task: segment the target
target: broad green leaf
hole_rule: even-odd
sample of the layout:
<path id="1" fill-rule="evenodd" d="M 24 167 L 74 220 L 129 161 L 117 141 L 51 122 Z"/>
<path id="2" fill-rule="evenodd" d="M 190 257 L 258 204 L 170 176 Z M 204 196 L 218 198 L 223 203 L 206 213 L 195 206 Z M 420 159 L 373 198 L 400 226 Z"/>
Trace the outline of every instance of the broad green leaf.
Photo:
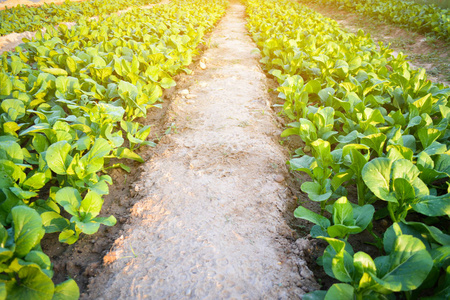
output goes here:
<path id="1" fill-rule="evenodd" d="M 332 260 L 332 266 L 331 266 L 333 274 L 334 274 L 335 278 L 343 282 L 352 282 L 355 270 L 354 267 L 353 262 L 353 258 L 348 252 L 343 249 L 341 251 L 337 252 L 333 259 Z"/>
<path id="2" fill-rule="evenodd" d="M 15 55 L 12 55 L 11 58 L 11 70 L 13 75 L 17 75 L 22 69 L 24 67 L 24 63 L 23 65 L 21 58 Z"/>
<path id="3" fill-rule="evenodd" d="M 55 201 L 63 207 L 67 212 L 73 216 L 77 216 L 78 215 L 78 211 L 80 207 L 81 201 L 82 201 L 81 196 L 78 190 L 72 187 L 65 187 L 61 189 L 55 194 Z"/>
<path id="4" fill-rule="evenodd" d="M 325 229 L 330 226 L 330 221 L 325 217 L 315 213 L 309 210 L 302 206 L 300 206 L 294 211 L 294 215 L 296 218 L 300 218 L 311 222 L 315 224 L 319 225 L 324 229 Z"/>
<path id="5" fill-rule="evenodd" d="M 373 278 L 372 280 L 370 276 L 364 276 L 364 273 L 369 273 L 376 274 L 376 267 L 375 263 L 370 255 L 364 252 L 360 251 L 356 253 L 355 253 L 353 257 L 353 261 L 355 269 L 355 270 L 358 274 L 358 278 L 359 276 L 361 278 L 359 284 L 361 289 L 362 288 L 372 285 L 374 283 Z"/>
<path id="6" fill-rule="evenodd" d="M 100 226 L 100 223 L 95 222 L 91 221 L 82 221 L 76 217 L 74 218 L 72 218 L 76 225 L 78 229 L 82 232 L 86 234 L 93 234 L 97 232 Z"/>
<path id="7" fill-rule="evenodd" d="M 360 227 L 351 225 L 349 225 L 336 224 L 328 227 L 327 230 L 328 235 L 333 238 L 337 237 L 340 238 L 345 238 L 347 235 L 352 234 L 358 233 L 362 231 Z"/>
<path id="8" fill-rule="evenodd" d="M 9 96 L 11 93 L 13 87 L 12 82 L 9 76 L 2 71 L 1 73 L 0 71 L 0 82 L 2 83 L 0 86 L 0 96 Z"/>
<path id="9" fill-rule="evenodd" d="M 353 210 L 352 206 L 348 201 L 346 197 L 340 197 L 333 205 L 333 225 L 340 224 L 349 226 L 353 226 L 354 224 L 353 214 Z"/>
<path id="10" fill-rule="evenodd" d="M 301 190 L 306 193 L 307 193 L 309 198 L 313 201 L 315 201 L 319 202 L 328 200 L 331 197 L 332 193 L 331 191 L 327 192 L 327 191 L 323 192 L 323 190 L 319 183 L 313 182 L 304 182 L 301 186 Z"/>
<path id="11" fill-rule="evenodd" d="M 36 173 L 34 174 L 24 182 L 22 187 L 29 190 L 36 190 L 34 191 L 41 189 L 46 183 L 46 177 L 45 173 Z"/>
<path id="12" fill-rule="evenodd" d="M 382 133 L 375 133 L 377 134 L 373 134 L 363 137 L 361 140 L 361 144 L 367 145 L 367 146 L 376 151 L 376 152 L 378 156 L 382 156 L 383 150 L 384 145 L 386 140 L 386 136 Z"/>
<path id="13" fill-rule="evenodd" d="M 70 245 L 74 243 L 78 240 L 80 234 L 70 229 L 66 229 L 62 231 L 59 236 L 59 241 Z"/>
<path id="14" fill-rule="evenodd" d="M 17 274 L 17 280 L 14 278 L 6 282 L 6 286 L 7 294 L 8 299 L 15 299 L 20 300 L 24 299 L 43 300 L 51 300 L 53 296 L 54 292 L 54 285 L 51 279 L 40 270 L 39 268 L 30 266 L 25 266 L 19 270 Z"/>
<path id="15" fill-rule="evenodd" d="M 160 84 L 162 88 L 167 89 L 176 85 L 176 83 L 172 78 L 166 77 L 162 79 L 159 83 Z"/>
<path id="16" fill-rule="evenodd" d="M 66 174 L 69 165 L 72 158 L 69 154 L 71 150 L 70 144 L 66 141 L 59 141 L 49 146 L 46 152 L 46 160 L 49 167 L 52 171 L 58 174 L 62 175 Z"/>
<path id="17" fill-rule="evenodd" d="M 320 167 L 326 167 L 331 163 L 333 159 L 331 155 L 330 144 L 328 141 L 325 141 L 321 139 L 314 141 L 311 144 L 314 150 L 316 159 L 317 162 Z"/>
<path id="18" fill-rule="evenodd" d="M 431 156 L 437 154 L 442 154 L 446 152 L 447 150 L 447 149 L 446 145 L 440 143 L 435 141 L 429 146 L 425 149 L 423 151 L 429 155 Z"/>
<path id="19" fill-rule="evenodd" d="M 94 144 L 89 151 L 87 155 L 87 161 L 90 161 L 95 158 L 103 158 L 109 154 L 111 150 L 111 147 L 109 143 L 105 139 L 101 138 L 97 138 L 94 143 Z"/>
<path id="20" fill-rule="evenodd" d="M 404 203 L 412 201 L 415 197 L 415 192 L 413 186 L 406 179 L 402 178 L 395 178 L 393 182 L 393 186 L 396 198 L 399 203 Z"/>
<path id="21" fill-rule="evenodd" d="M 342 172 L 335 174 L 331 181 L 331 185 L 335 191 L 336 190 L 343 184 L 343 183 L 348 181 L 351 180 L 354 174 L 355 173 L 351 170 L 347 170 L 344 172 Z"/>
<path id="22" fill-rule="evenodd" d="M 99 214 L 103 204 L 103 200 L 99 194 L 93 191 L 89 191 L 86 195 L 84 199 L 82 201 L 80 206 L 79 211 L 83 219 L 86 218 L 89 220 L 95 217 Z"/>
<path id="23" fill-rule="evenodd" d="M 67 219 L 63 217 L 59 214 L 55 212 L 51 211 L 48 211 L 43 213 L 42 212 L 41 216 L 44 228 L 45 228 L 45 232 L 48 233 L 60 232 L 69 227 L 70 223 Z"/>
<path id="24" fill-rule="evenodd" d="M 11 210 L 13 222 L 14 234 L 14 239 L 16 246 L 15 252 L 18 257 L 24 257 L 34 247 L 38 244 L 44 235 L 45 231 L 42 224 L 42 220 L 38 213 L 35 210 L 25 206 L 16 206 Z"/>
<path id="25" fill-rule="evenodd" d="M 97 217 L 93 219 L 93 221 L 104 225 L 107 226 L 113 226 L 115 225 L 117 221 L 115 217 L 114 216 L 110 216 L 108 217 Z"/>
<path id="26" fill-rule="evenodd" d="M 439 282 L 439 284 L 437 290 L 435 290 L 434 298 L 423 298 L 426 300 L 448 299 L 450 298 L 450 266 L 448 266 L 445 271 L 445 272 L 443 276 L 443 280 Z"/>
<path id="27" fill-rule="evenodd" d="M 392 179 L 399 178 L 403 178 L 407 180 L 408 182 L 412 182 L 419 176 L 420 172 L 416 166 L 410 161 L 405 159 L 401 159 L 394 161 L 392 165 Z"/>
<path id="28" fill-rule="evenodd" d="M 76 282 L 73 279 L 69 279 L 55 286 L 54 294 L 52 300 L 75 300 L 79 299 L 80 295 L 79 288 Z"/>
<path id="29" fill-rule="evenodd" d="M 13 141 L 0 141 L 0 159 L 3 159 L 8 160 L 16 164 L 22 164 L 23 162 L 23 154 L 22 149 L 19 144 Z"/>
<path id="30" fill-rule="evenodd" d="M 49 145 L 49 143 L 47 139 L 44 135 L 40 134 L 35 134 L 32 141 L 32 144 L 35 150 L 40 153 L 46 151 Z"/>
<path id="31" fill-rule="evenodd" d="M 355 225 L 361 228 L 361 230 L 365 230 L 369 224 L 372 220 L 375 212 L 375 208 L 371 205 L 367 204 L 363 206 L 357 206 L 353 208 L 353 216 L 355 223 Z"/>
<path id="32" fill-rule="evenodd" d="M 38 265 L 45 274 L 51 278 L 53 274 L 52 270 L 51 269 L 51 263 L 50 259 L 47 255 L 40 251 L 33 250 L 28 253 L 24 258 L 25 261 L 34 263 Z"/>
<path id="33" fill-rule="evenodd" d="M 12 121 L 15 121 L 25 116 L 26 112 L 26 109 L 24 104 L 21 100 L 15 99 L 6 99 L 1 102 L 1 107 L 3 111 L 7 114 Z"/>
<path id="34" fill-rule="evenodd" d="M 417 212 L 421 213 L 428 216 L 443 216 L 447 215 L 450 216 L 450 194 L 446 194 L 439 196 L 427 195 L 419 198 L 419 201 L 411 204 L 412 208 Z"/>
<path id="35" fill-rule="evenodd" d="M 35 192 L 30 191 L 26 191 L 18 187 L 10 187 L 9 190 L 15 194 L 18 198 L 23 200 L 24 199 L 30 199 L 34 197 L 36 197 L 39 195 Z"/>
<path id="36" fill-rule="evenodd" d="M 307 173 L 311 178 L 312 176 L 312 171 L 311 166 L 315 159 L 314 157 L 311 157 L 307 155 L 303 155 L 302 157 L 289 160 L 288 164 L 290 165 L 290 169 L 294 171 L 299 171 Z"/>
<path id="37" fill-rule="evenodd" d="M 435 168 L 437 171 L 442 172 L 446 174 L 450 177 L 450 155 L 448 154 L 440 154 L 437 159 L 435 163 Z"/>
<path id="38" fill-rule="evenodd" d="M 396 240 L 392 252 L 386 257 L 378 257 L 374 260 L 377 267 L 377 276 L 372 278 L 379 284 L 385 288 L 395 292 L 412 290 L 417 288 L 425 280 L 433 265 L 433 262 L 431 257 L 424 245 L 420 240 L 409 235 L 400 235 Z"/>
<path id="39" fill-rule="evenodd" d="M 125 158 L 134 160 L 140 162 L 144 162 L 141 156 L 140 156 L 134 152 L 133 153 L 130 149 L 121 147 L 122 148 L 118 148 L 116 154 L 118 158 Z"/>
<path id="40" fill-rule="evenodd" d="M 440 268 L 445 267 L 450 265 L 450 245 L 446 245 L 448 246 L 443 246 L 435 248 L 430 251 L 430 253 L 433 259 L 433 262 L 434 266 Z"/>
<path id="41" fill-rule="evenodd" d="M 425 149 L 430 146 L 433 142 L 437 140 L 441 134 L 441 132 L 437 129 L 433 128 L 421 127 L 417 132 L 419 138 L 421 142 L 423 149 Z"/>
<path id="42" fill-rule="evenodd" d="M 77 65 L 75 61 L 72 57 L 68 56 L 66 59 L 66 64 L 69 69 L 71 73 L 75 73 L 77 70 Z"/>
<path id="43" fill-rule="evenodd" d="M 321 290 L 317 290 L 303 295 L 302 298 L 304 300 L 324 300 L 326 295 L 327 291 Z"/>
<path id="44" fill-rule="evenodd" d="M 340 283 L 338 284 L 333 284 L 328 291 L 324 299 L 325 300 L 337 300 L 335 299 L 344 300 L 353 300 L 355 296 L 354 294 L 355 292 L 354 288 L 350 285 L 348 284 Z"/>
<path id="45" fill-rule="evenodd" d="M 396 202 L 395 198 L 390 194 L 390 176 L 392 161 L 387 158 L 376 158 L 364 166 L 362 172 L 362 177 L 365 183 L 370 190 L 379 198 L 386 201 Z"/>
<path id="46" fill-rule="evenodd" d="M 66 76 L 69 74 L 64 69 L 56 68 L 44 68 L 40 70 L 43 72 L 44 72 L 57 76 Z"/>

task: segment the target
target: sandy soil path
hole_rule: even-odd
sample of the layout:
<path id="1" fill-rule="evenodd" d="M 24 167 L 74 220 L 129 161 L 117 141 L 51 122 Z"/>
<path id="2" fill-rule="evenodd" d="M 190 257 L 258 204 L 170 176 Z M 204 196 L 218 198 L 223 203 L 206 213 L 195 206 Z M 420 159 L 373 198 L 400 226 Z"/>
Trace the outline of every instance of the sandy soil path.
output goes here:
<path id="1" fill-rule="evenodd" d="M 286 154 L 277 141 L 280 132 L 269 104 L 265 77 L 258 64 L 259 57 L 250 53 L 255 46 L 245 30 L 244 7 L 239 3 L 231 3 L 229 10 L 212 35 L 210 48 L 204 54 L 207 68 L 194 73 L 176 96 L 171 109 L 172 133 L 160 142 L 158 153 L 143 166 L 144 172 L 134 188 L 140 200 L 133 208 L 132 216 L 123 233 L 104 260 L 107 267 L 90 281 L 88 299 L 298 299 L 305 291 L 318 288 L 305 262 L 298 256 L 299 250 L 289 239 L 292 234 L 283 215 L 293 200 L 284 181 L 287 171 L 285 166 Z"/>

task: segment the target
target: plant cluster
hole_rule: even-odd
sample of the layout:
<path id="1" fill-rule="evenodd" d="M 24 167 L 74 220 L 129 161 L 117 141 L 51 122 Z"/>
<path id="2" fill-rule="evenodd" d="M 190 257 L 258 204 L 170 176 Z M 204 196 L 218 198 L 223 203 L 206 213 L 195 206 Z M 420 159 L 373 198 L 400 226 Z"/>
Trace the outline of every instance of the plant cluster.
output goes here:
<path id="1" fill-rule="evenodd" d="M 434 299 L 448 299 L 450 295 L 450 236 L 448 230 L 450 210 L 450 126 L 450 89 L 428 81 L 424 70 L 412 70 L 402 54 L 394 57 L 391 50 L 382 44 L 375 45 L 369 36 L 360 31 L 356 35 L 343 31 L 337 23 L 296 2 L 285 0 L 247 0 L 247 11 L 249 18 L 248 27 L 261 52 L 261 61 L 268 72 L 278 79 L 280 96 L 284 101 L 282 112 L 293 121 L 281 136 L 286 137 L 295 135 L 301 138 L 305 146 L 295 151 L 297 155 L 288 162 L 292 171 L 307 173 L 312 181 L 302 183 L 301 189 L 313 201 L 320 203 L 321 215 L 299 206 L 294 212 L 295 216 L 313 222 L 311 236 L 327 241 L 329 245 L 318 262 L 330 276 L 342 282 L 334 285 L 327 291 L 318 291 L 308 294 L 304 299 L 392 299 L 403 296 L 407 299 L 425 297 L 423 293 L 432 290 Z M 354 252 L 348 240 L 348 236 L 360 233 L 367 229 L 376 239 L 381 256 L 374 258 L 363 252 Z M 390 218 L 391 225 L 381 239 L 373 230 L 373 219 Z M 357 187 L 357 203 L 351 203 L 347 198 L 349 185 Z"/>
<path id="2" fill-rule="evenodd" d="M 0 10 L 0 36 L 14 32 L 35 31 L 40 29 L 45 26 L 56 25 L 62 22 L 71 21 L 78 21 L 80 18 L 98 16 L 115 12 L 133 6 L 140 6 L 159 2 L 159 0 L 93 0 L 77 2 L 66 0 L 63 4 L 46 3 L 41 6 L 32 6 L 20 5 L 2 10 Z"/>
<path id="3" fill-rule="evenodd" d="M 441 8 L 433 4 L 421 4 L 413 1 L 391 0 L 301 0 L 302 3 L 318 3 L 327 5 L 331 5 L 364 15 L 371 16 L 380 20 L 392 23 L 409 29 L 431 34 L 441 39 L 446 40 L 450 40 L 450 9 Z"/>
<path id="4" fill-rule="evenodd" d="M 83 20 L 71 28 L 61 24 L 57 29 L 49 27 L 44 35 L 39 32 L 34 39 L 16 47 L 16 51 L 2 53 L 0 64 L 0 245 L 0 298 L 23 299 L 76 299 L 79 294 L 77 284 L 71 279 L 55 287 L 51 279 L 53 273 L 49 257 L 41 251 L 40 242 L 45 233 L 59 233 L 60 242 L 71 244 L 77 241 L 81 233 L 90 234 L 97 232 L 101 224 L 112 226 L 116 221 L 115 216 L 99 217 L 104 195 L 108 194 L 112 178 L 105 173 L 108 168 L 121 167 L 129 171 L 128 167 L 122 163 L 108 166 L 109 160 L 124 158 L 144 162 L 135 151 L 139 146 L 154 144 L 146 140 L 150 132 L 150 126 L 144 126 L 136 120 L 140 117 L 145 117 L 148 109 L 159 106 L 163 89 L 175 86 L 174 75 L 186 69 L 205 33 L 212 28 L 225 11 L 226 1 L 193 0 L 189 1 L 175 1 L 146 10 L 134 9 L 122 15 L 100 16 L 99 20 Z"/>

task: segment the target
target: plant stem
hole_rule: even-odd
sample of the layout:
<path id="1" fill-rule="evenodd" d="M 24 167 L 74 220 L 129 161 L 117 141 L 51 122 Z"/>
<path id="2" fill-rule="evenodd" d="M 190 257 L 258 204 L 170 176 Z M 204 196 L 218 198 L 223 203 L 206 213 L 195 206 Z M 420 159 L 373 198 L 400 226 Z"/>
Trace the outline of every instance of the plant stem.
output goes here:
<path id="1" fill-rule="evenodd" d="M 321 214 L 322 216 L 325 210 L 326 202 L 326 201 L 322 201 L 321 203 L 320 201 L 321 210 Z"/>
<path id="2" fill-rule="evenodd" d="M 391 205 L 389 205 L 391 203 L 388 203 L 388 207 L 387 205 L 389 213 L 389 214 L 391 218 L 392 221 L 394 222 L 398 222 L 397 218 L 396 217 L 392 208 L 391 209 Z"/>
<path id="3" fill-rule="evenodd" d="M 361 177 L 359 175 L 357 178 L 357 188 L 358 200 L 358 204 L 359 206 L 363 206 L 365 203 L 365 185 Z"/>

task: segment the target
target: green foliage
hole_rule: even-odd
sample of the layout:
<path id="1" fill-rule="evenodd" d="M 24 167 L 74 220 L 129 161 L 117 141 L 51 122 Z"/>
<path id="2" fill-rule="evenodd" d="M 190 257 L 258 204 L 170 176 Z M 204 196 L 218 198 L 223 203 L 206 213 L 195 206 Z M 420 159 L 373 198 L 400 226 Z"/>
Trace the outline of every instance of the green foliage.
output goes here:
<path id="1" fill-rule="evenodd" d="M 342 282 L 325 291 L 316 291 L 304 297 L 307 299 L 388 299 L 404 292 L 407 299 L 417 299 L 427 290 L 436 289 L 438 297 L 449 295 L 447 290 L 443 285 L 448 279 L 446 274 L 449 260 L 447 227 L 442 230 L 425 222 L 449 222 L 450 135 L 450 89 L 428 81 L 424 70 L 412 70 L 402 54 L 394 57 L 391 50 L 383 44 L 376 45 L 361 29 L 356 35 L 343 31 L 335 21 L 328 19 L 296 2 L 284 0 L 247 0 L 248 28 L 261 51 L 264 68 L 279 81 L 279 97 L 285 100 L 282 112 L 292 121 L 281 136 L 298 135 L 305 144 L 288 163 L 292 171 L 304 172 L 313 180 L 302 183 L 301 189 L 313 201 L 320 203 L 322 215 L 317 214 L 302 207 L 296 209 L 295 216 L 315 223 L 310 235 L 327 240 L 330 244 L 319 263 L 323 264 L 326 273 Z M 354 253 L 347 239 L 350 234 L 357 234 L 365 229 L 374 236 L 378 247 L 388 254 L 374 259 L 364 253 Z M 373 232 L 372 218 L 383 218 L 389 215 L 395 225 L 385 232 L 383 241 Z M 350 203 L 340 196 L 348 194 L 345 188 L 356 184 L 359 205 Z M 409 216 L 413 214 L 424 222 L 409 222 Z M 331 214 L 330 220 L 324 216 L 325 209 Z M 371 204 L 378 201 L 376 213 Z"/>
<path id="2" fill-rule="evenodd" d="M 74 244 L 82 234 L 95 234 L 101 225 L 112 226 L 117 222 L 114 216 L 101 216 L 103 197 L 108 194 L 112 179 L 106 173 L 107 168 L 120 167 L 130 170 L 123 162 L 109 166 L 109 159 L 128 159 L 145 162 L 136 151 L 141 145 L 155 146 L 153 142 L 147 141 L 151 128 L 138 122 L 139 118 L 145 117 L 149 109 L 159 107 L 163 90 L 175 85 L 174 76 L 185 69 L 191 62 L 203 37 L 215 24 L 224 13 L 227 5 L 225 1 L 193 1 L 173 1 L 169 4 L 156 6 L 151 9 L 133 9 L 120 15 L 99 16 L 98 20 L 81 19 L 72 29 L 62 24 L 56 29 L 49 27 L 45 33 L 38 32 L 32 41 L 26 41 L 13 52 L 2 53 L 0 65 L 0 192 L 0 240 L 4 237 L 0 252 L 3 268 L 0 280 L 0 294 L 12 299 L 67 299 L 78 298 L 78 288 L 72 279 L 55 287 L 51 281 L 52 273 L 50 259 L 40 250 L 40 241 L 45 233 L 59 233 L 59 242 Z M 79 2 L 87 5 L 100 4 L 93 14 L 116 10 L 124 5 L 148 3 L 152 1 L 118 1 Z M 71 1 L 59 7 L 70 9 Z M 52 22 L 60 22 L 56 17 Z"/>
<path id="3" fill-rule="evenodd" d="M 79 290 L 74 280 L 70 279 L 56 286 L 52 283 L 53 272 L 49 257 L 40 250 L 40 242 L 45 232 L 40 215 L 34 209 L 24 206 L 17 206 L 11 209 L 12 220 L 11 224 L 7 224 L 8 230 L 2 225 L 0 225 L 0 256 L 2 277 L 0 280 L 0 290 L 4 299 L 52 299 L 60 297 L 64 294 L 64 299 L 79 299 Z"/>
<path id="4" fill-rule="evenodd" d="M 98 16 L 110 13 L 133 6 L 140 6 L 160 2 L 156 0 L 106 0 L 88 0 L 90 1 L 75 2 L 67 1 L 61 4 L 47 3 L 40 6 L 32 6 L 20 5 L 10 8 L 5 9 L 0 11 L 0 35 L 5 35 L 14 32 L 35 31 L 49 25 L 56 25 L 63 22 L 76 21 L 83 17 L 87 17 Z M 63 69 L 52 69 L 48 71 L 54 75 L 64 75 Z"/>
<path id="5" fill-rule="evenodd" d="M 350 234 L 356 234 L 361 232 L 367 228 L 371 222 L 375 211 L 373 206 L 369 204 L 362 206 L 353 205 L 348 201 L 346 197 L 342 197 L 333 203 L 331 208 L 333 226 L 328 219 L 309 210 L 301 206 L 294 211 L 294 217 L 307 220 L 316 224 L 311 230 L 311 236 L 315 238 L 319 236 L 325 236 L 335 238 L 335 237 L 340 238 L 347 239 Z"/>
<path id="6" fill-rule="evenodd" d="M 410 29 L 425 33 L 429 33 L 448 41 L 450 37 L 450 9 L 446 8 L 441 8 L 435 4 L 419 3 L 415 3 L 419 1 L 384 0 L 302 0 L 301 2 L 306 3 L 310 2 L 331 5 L 341 8 L 345 8 L 353 12 L 374 17 L 382 21 L 386 21 Z"/>

